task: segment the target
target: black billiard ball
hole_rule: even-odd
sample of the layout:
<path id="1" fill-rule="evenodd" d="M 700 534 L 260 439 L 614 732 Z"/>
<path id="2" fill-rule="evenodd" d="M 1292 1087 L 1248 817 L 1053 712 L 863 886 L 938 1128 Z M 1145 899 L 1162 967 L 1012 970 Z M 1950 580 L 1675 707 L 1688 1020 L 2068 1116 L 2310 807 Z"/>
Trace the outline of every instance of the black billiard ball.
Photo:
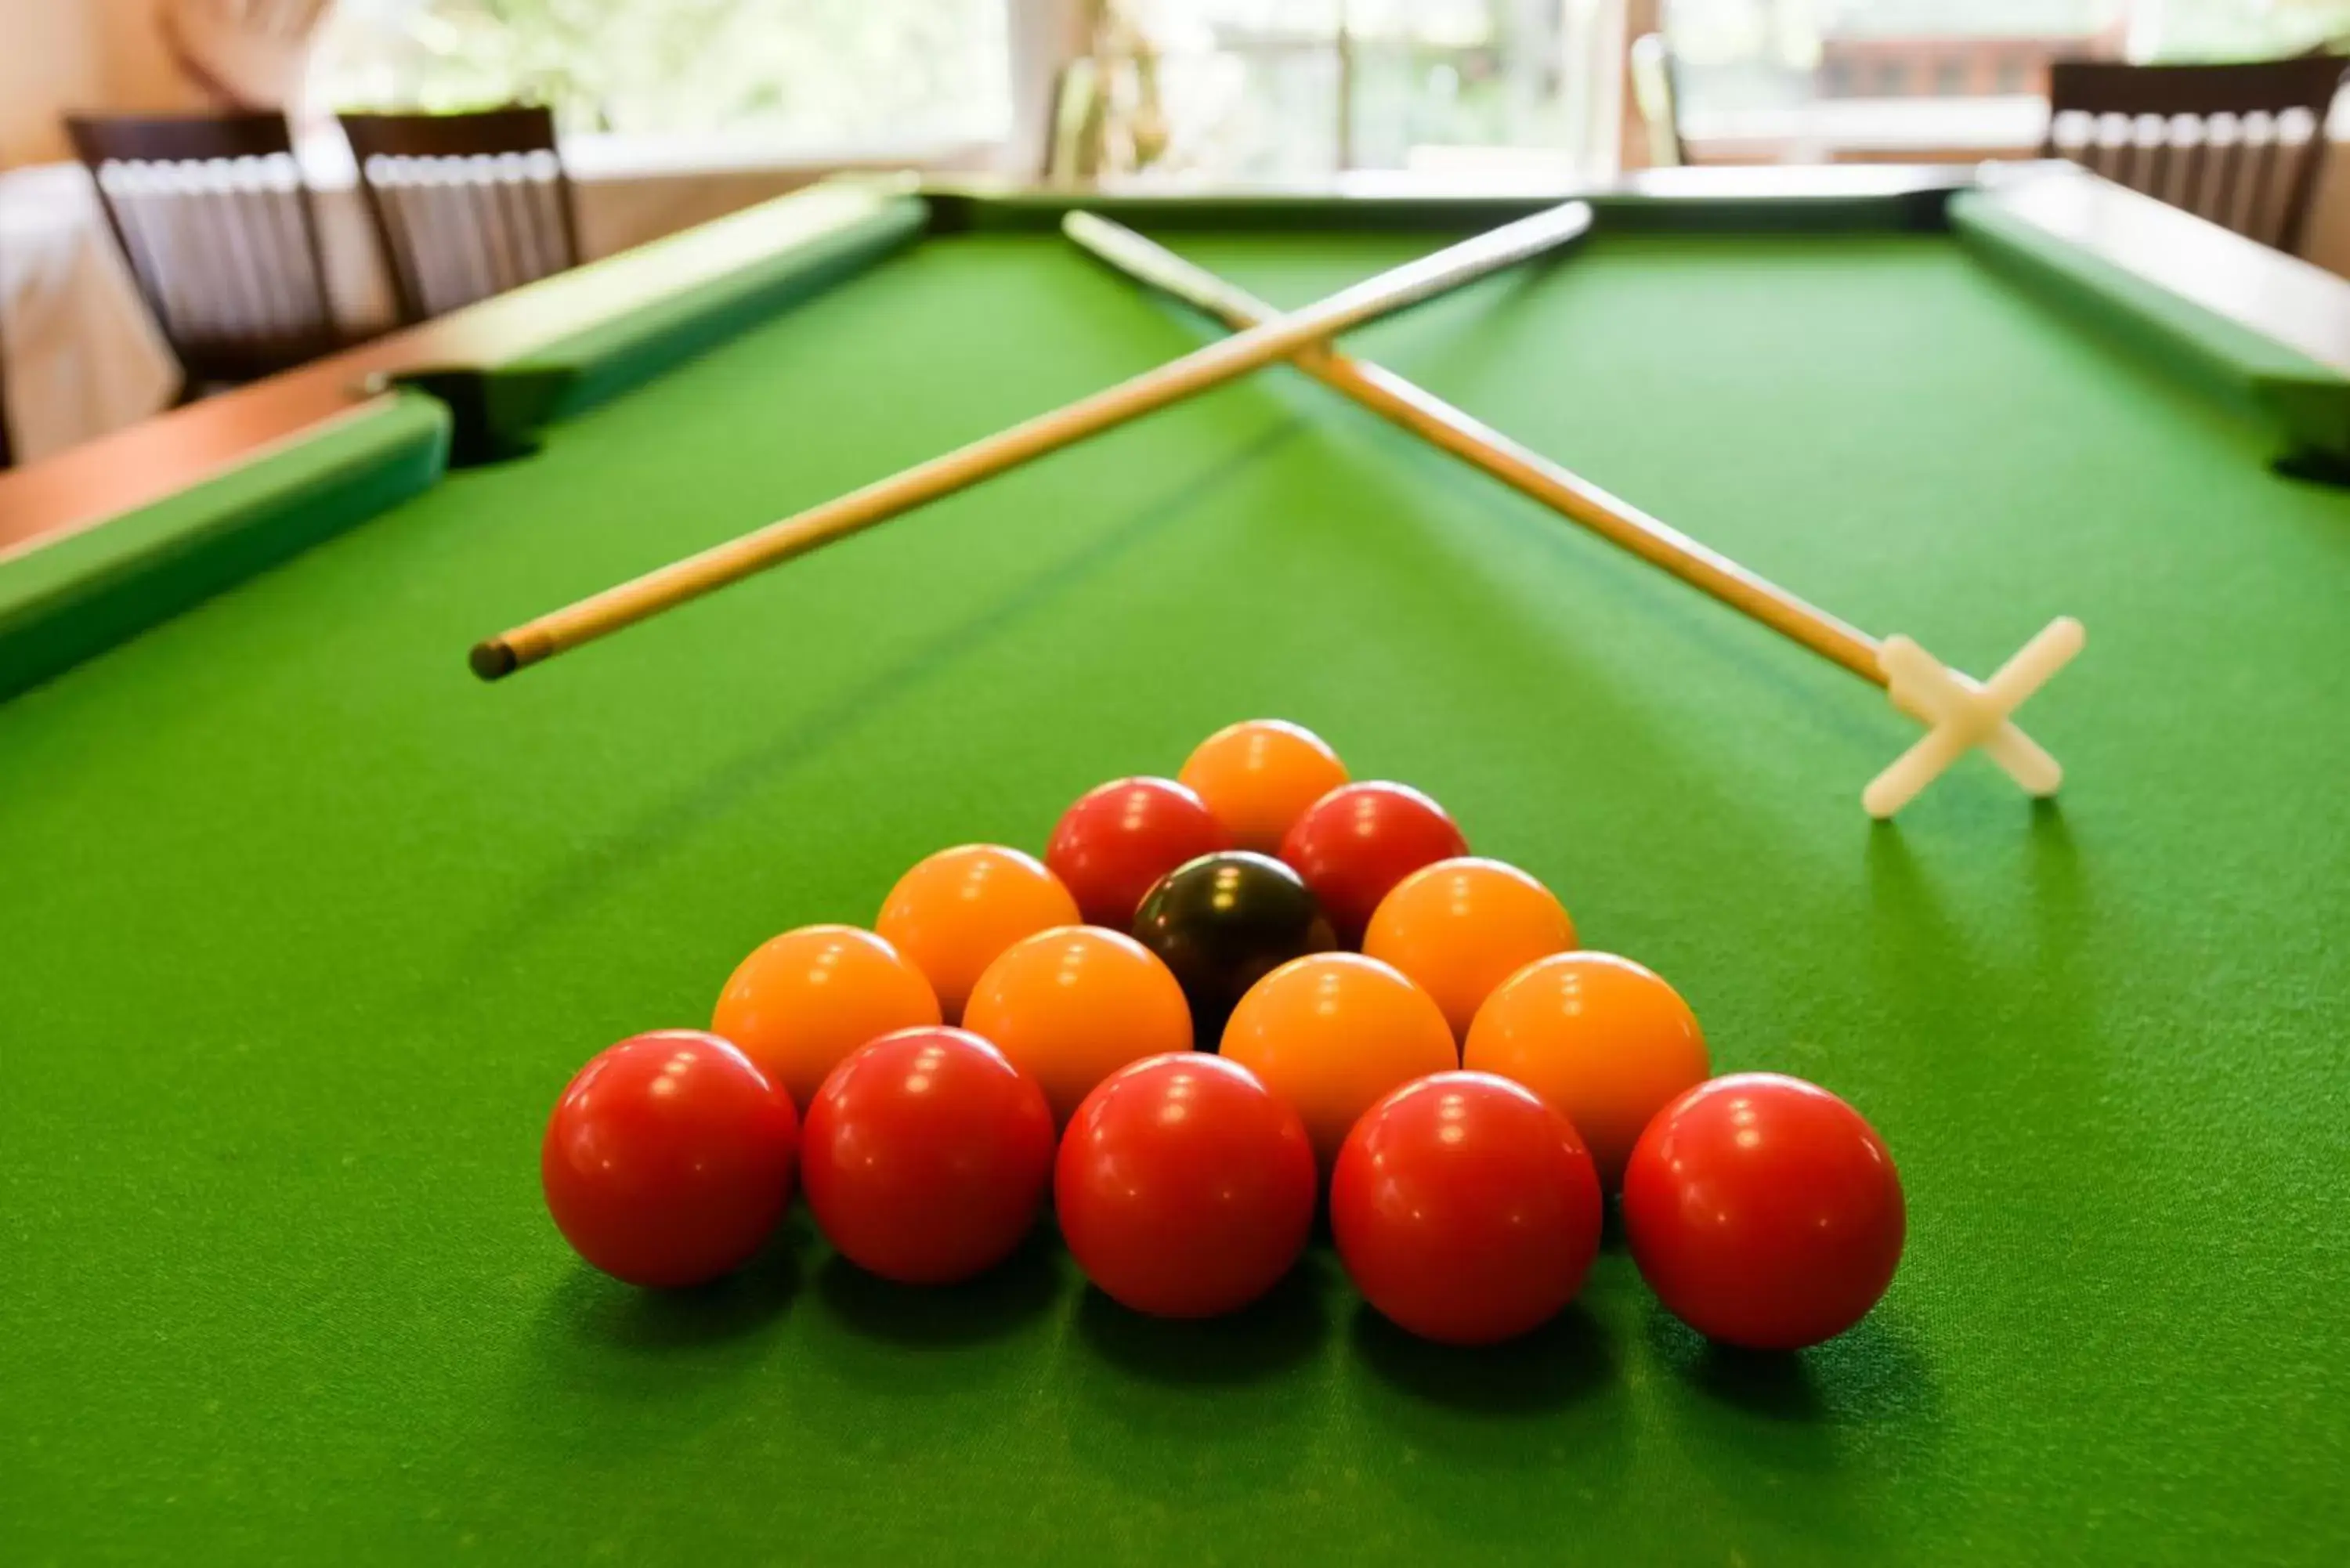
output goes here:
<path id="1" fill-rule="evenodd" d="M 1232 1008 L 1257 980 L 1294 958 L 1335 947 L 1333 930 L 1301 877 L 1280 860 L 1255 852 L 1230 851 L 1200 856 L 1167 874 L 1147 893 L 1135 916 L 1133 935 L 1171 969 L 1191 1004 L 1196 1038 L 1203 1047 L 1212 1049 Z"/>

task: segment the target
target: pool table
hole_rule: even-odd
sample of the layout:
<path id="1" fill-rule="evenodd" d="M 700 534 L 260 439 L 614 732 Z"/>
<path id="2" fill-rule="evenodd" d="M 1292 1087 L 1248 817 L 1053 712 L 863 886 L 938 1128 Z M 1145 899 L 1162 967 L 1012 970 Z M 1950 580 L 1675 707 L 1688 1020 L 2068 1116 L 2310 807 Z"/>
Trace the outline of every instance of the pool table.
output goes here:
<path id="1" fill-rule="evenodd" d="M 1067 197 L 822 186 L 0 481 L 0 1557 L 17 1564 L 126 1562 L 1446 1563 L 2344 1562 L 2350 1544 L 2350 369 L 2342 288 L 2080 175 L 1866 170 L 1846 177 L 1689 176 L 1597 192 L 1588 241 L 1358 332 L 1349 346 L 1843 617 L 1983 672 L 2057 612 L 2086 623 L 2089 647 L 2021 716 L 2069 770 L 2061 797 L 2034 804 L 1975 758 L 1887 825 L 1862 816 L 1858 787 L 1917 732 L 1875 690 L 1607 546 L 1290 370 L 1276 367 L 492 686 L 467 672 L 475 639 L 1181 354 L 1221 330 L 1076 253 L 1052 226 Z M 1910 1238 L 1890 1293 L 1854 1331 L 1794 1356 L 1711 1349 L 1659 1309 L 1612 1231 L 1579 1303 L 1547 1330 L 1482 1353 L 1413 1342 L 1361 1305 L 1324 1241 L 1274 1294 L 1239 1317 L 1189 1325 L 1137 1318 L 1087 1288 L 1048 1232 L 976 1283 L 926 1293 L 881 1285 L 831 1256 L 802 1214 L 746 1272 L 695 1293 L 645 1293 L 591 1272 L 561 1242 L 540 1203 L 536 1145 L 557 1090 L 595 1049 L 643 1028 L 702 1025 L 733 963 L 767 935 L 808 921 L 867 922 L 902 867 L 963 840 L 1039 846 L 1063 805 L 1105 777 L 1173 771 L 1200 736 L 1257 714 L 1309 723 L 1363 775 L 1408 780 L 1447 802 L 1474 844 L 1558 888 L 1589 945 L 1637 956 L 1690 999 L 1721 1069 L 1780 1069 L 1833 1087 L 1880 1129 L 1906 1180 Z M 1282 306 L 1305 302 L 1534 202 L 1369 194 L 1092 202 Z"/>

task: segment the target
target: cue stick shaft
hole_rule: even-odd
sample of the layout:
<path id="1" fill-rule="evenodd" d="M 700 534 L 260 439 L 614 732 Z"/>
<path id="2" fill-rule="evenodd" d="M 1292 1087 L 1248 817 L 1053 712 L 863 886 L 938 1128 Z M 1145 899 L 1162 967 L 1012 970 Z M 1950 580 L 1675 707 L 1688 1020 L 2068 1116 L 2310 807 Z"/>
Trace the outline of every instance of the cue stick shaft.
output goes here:
<path id="1" fill-rule="evenodd" d="M 1875 639 L 1522 445 L 1395 373 L 1315 341 L 1292 354 L 1292 363 L 1326 384 L 1607 540 L 1880 687 L 1887 684 Z M 1090 213 L 1072 212 L 1063 222 L 1069 238 L 1118 269 L 1240 331 L 1279 316 L 1272 306 L 1134 231 Z"/>
<path id="2" fill-rule="evenodd" d="M 1101 391 L 537 618 L 474 647 L 471 661 L 476 674 L 492 680 L 667 609 L 1295 353 L 1302 347 L 1461 286 L 1475 278 L 1553 248 L 1583 234 L 1592 223 L 1588 205 L 1570 201 L 1374 276 L 1293 314 L 1276 317 Z"/>

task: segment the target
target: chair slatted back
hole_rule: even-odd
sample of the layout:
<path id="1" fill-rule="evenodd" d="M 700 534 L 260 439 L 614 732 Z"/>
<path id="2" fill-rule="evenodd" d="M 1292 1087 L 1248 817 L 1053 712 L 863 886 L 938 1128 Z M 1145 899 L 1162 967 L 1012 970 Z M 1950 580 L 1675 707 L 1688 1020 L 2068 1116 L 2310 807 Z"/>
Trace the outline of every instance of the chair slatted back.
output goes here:
<path id="1" fill-rule="evenodd" d="M 143 296 L 192 383 L 242 381 L 302 363 L 341 346 L 320 259 L 315 213 L 293 151 L 289 128 L 282 114 L 242 114 L 209 117 L 125 118 L 68 117 L 67 127 L 79 157 L 98 184 L 105 212 Z"/>
<path id="2" fill-rule="evenodd" d="M 2325 119 L 2345 71 L 2341 57 L 2311 56 L 2241 65 L 2137 66 L 2109 62 L 2059 61 L 2051 67 L 2049 130 L 2043 153 L 2079 162 L 2106 177 L 2289 253 L 2298 249 L 2326 149 Z"/>
<path id="3" fill-rule="evenodd" d="M 360 182 L 404 321 L 412 324 L 574 266 L 580 259 L 570 183 L 561 163 L 552 114 L 543 107 L 515 106 L 469 114 L 350 114 L 340 117 L 359 169 Z"/>
<path id="4" fill-rule="evenodd" d="M 5 386 L 5 343 L 0 343 L 0 471 L 5 471 L 13 465 L 13 452 L 10 435 L 7 400 Z"/>

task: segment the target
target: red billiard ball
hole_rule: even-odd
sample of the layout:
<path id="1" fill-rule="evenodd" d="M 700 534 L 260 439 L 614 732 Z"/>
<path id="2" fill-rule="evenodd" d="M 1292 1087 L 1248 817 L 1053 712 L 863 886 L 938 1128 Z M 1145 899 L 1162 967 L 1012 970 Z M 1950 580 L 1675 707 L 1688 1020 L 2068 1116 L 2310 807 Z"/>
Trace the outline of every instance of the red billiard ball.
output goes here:
<path id="1" fill-rule="evenodd" d="M 1602 1220 L 1600 1190 L 1594 1164 L 1570 1123 L 1523 1086 L 1487 1074 L 1456 1071 L 1432 1075 L 1399 1087 L 1363 1116 L 1343 1147 L 1333 1180 L 1330 1217 L 1336 1247 L 1351 1278 L 1373 1307 L 1402 1329 L 1432 1341 L 1462 1345 L 1493 1344 L 1531 1331 L 1555 1316 L 1579 1291 L 1597 1250 Z"/>
<path id="2" fill-rule="evenodd" d="M 1183 1052 L 1137 1061 L 1108 1077 L 1081 1104 L 1064 1137 L 1055 1167 L 1055 1206 L 1063 1237 L 1072 1255 L 1094 1284 L 1128 1309 L 1158 1316 L 1195 1319 L 1236 1311 L 1269 1291 L 1293 1265 L 1306 1241 L 1317 1195 L 1311 1142 L 1298 1116 L 1245 1068 L 1207 1053 Z"/>
<path id="3" fill-rule="evenodd" d="M 1042 1089 L 986 1041 L 964 1030 L 934 1026 L 900 1031 L 868 1044 L 835 1067 L 810 1104 L 803 1145 L 803 1182 L 813 1218 L 828 1241 L 851 1262 L 878 1275 L 906 1283 L 945 1283 L 972 1277 L 1001 1262 L 1029 1234 L 1040 1211 L 1054 1158 L 1054 1121 Z"/>
<path id="4" fill-rule="evenodd" d="M 1373 781 L 1346 784 L 1319 798 L 1294 825 L 1284 840 L 1279 856 L 1305 879 L 1343 945 L 1358 948 L 1374 912 L 1389 891 L 1412 872 L 1438 861 L 1468 855 L 1468 843 L 1444 809 L 1425 794 L 1400 784 Z"/>
<path id="5" fill-rule="evenodd" d="M 542 1181 L 549 1212 L 566 1239 L 590 1264 L 631 1284 L 677 1288 L 712 1281 L 747 1262 L 780 1220 L 792 1193 L 798 1121 L 788 1096 L 734 1046 L 707 1033 L 673 1031 L 637 1035 L 600 1052 L 574 1077 L 556 1103 L 542 1145 Z"/>
<path id="6" fill-rule="evenodd" d="M 1627 1169 L 1621 1204 L 1627 1242 L 1640 1272 L 1667 1308 L 1698 1332 L 1723 1343 L 1752 1349 L 1791 1350 L 1819 1343 L 1852 1327 L 1883 1294 L 1898 1266 L 1905 1234 L 1905 1207 L 1898 1172 L 1882 1139 L 1851 1105 L 1814 1085 L 1777 1074 L 1742 1074 L 1718 1078 L 1690 1090 L 1659 1112 L 1636 1144 Z"/>
<path id="7" fill-rule="evenodd" d="M 1062 815 L 1048 843 L 1045 862 L 1076 900 L 1086 923 L 1123 931 L 1130 927 L 1142 898 L 1162 877 L 1185 862 L 1228 846 L 1228 836 L 1198 794 L 1180 783 L 1161 778 L 1137 777 L 1110 781 L 1082 794 Z"/>

